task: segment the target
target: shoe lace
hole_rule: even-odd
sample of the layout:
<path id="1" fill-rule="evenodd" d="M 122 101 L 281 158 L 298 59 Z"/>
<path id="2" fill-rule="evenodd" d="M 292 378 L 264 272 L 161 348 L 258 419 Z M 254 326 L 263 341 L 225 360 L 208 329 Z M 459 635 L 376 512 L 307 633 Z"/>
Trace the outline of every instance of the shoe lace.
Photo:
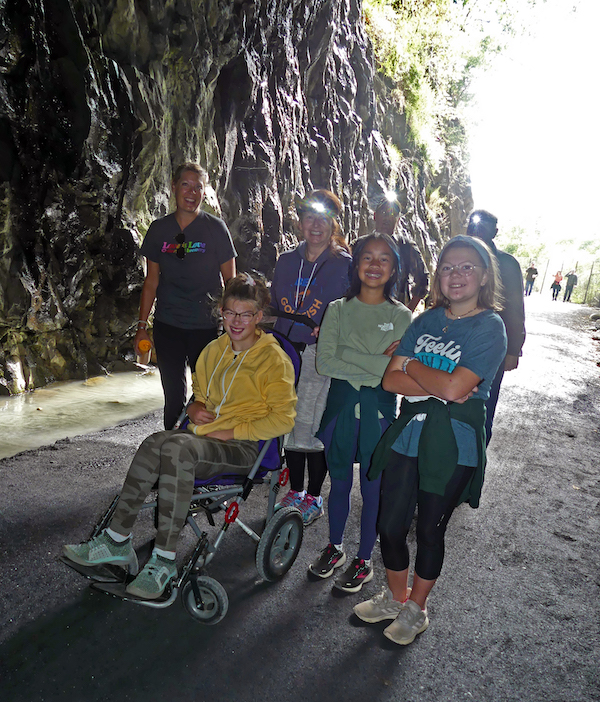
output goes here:
<path id="1" fill-rule="evenodd" d="M 154 562 L 155 563 L 148 563 L 146 567 L 146 570 L 149 576 L 153 577 L 158 574 L 159 571 L 161 567 L 158 563 Z"/>
<path id="2" fill-rule="evenodd" d="M 88 547 L 90 551 L 96 548 L 108 547 L 111 545 L 107 537 L 101 532 L 101 533 L 91 538 L 87 543 Z"/>
<path id="3" fill-rule="evenodd" d="M 315 498 L 308 495 L 301 503 L 299 508 L 302 513 L 306 513 L 313 509 L 315 509 L 317 505 L 317 502 Z"/>
<path id="4" fill-rule="evenodd" d="M 387 601 L 389 596 L 386 588 L 383 588 L 380 592 L 375 595 L 372 599 L 373 602 L 378 605 L 383 603 Z"/>
<path id="5" fill-rule="evenodd" d="M 408 625 L 413 625 L 413 616 L 411 612 L 406 608 L 402 608 L 397 617 L 398 620 Z"/>
<path id="6" fill-rule="evenodd" d="M 397 619 L 402 622 L 409 626 L 413 626 L 416 624 L 418 615 L 421 610 L 419 608 L 419 612 L 413 612 L 411 608 L 404 606 L 400 611 L 398 615 Z"/>
<path id="7" fill-rule="evenodd" d="M 145 569 L 150 577 L 154 578 L 160 574 L 161 569 L 165 568 L 170 571 L 170 569 L 166 563 L 156 560 L 151 560 L 146 564 Z M 173 576 L 169 571 L 169 577 L 173 577 Z"/>

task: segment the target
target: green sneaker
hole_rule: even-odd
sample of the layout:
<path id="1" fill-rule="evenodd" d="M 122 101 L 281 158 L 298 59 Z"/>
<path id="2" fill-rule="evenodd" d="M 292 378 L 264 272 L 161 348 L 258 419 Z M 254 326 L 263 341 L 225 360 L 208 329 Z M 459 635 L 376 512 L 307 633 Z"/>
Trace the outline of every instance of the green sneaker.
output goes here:
<path id="1" fill-rule="evenodd" d="M 121 543 L 116 542 L 103 531 L 85 543 L 63 546 L 63 555 L 70 560 L 80 565 L 91 566 L 105 564 L 113 564 L 128 568 L 130 573 L 134 575 L 138 572 L 139 568 L 136 554 L 129 539 Z"/>
<path id="2" fill-rule="evenodd" d="M 175 561 L 153 554 L 139 574 L 126 588 L 126 593 L 145 599 L 157 599 L 162 595 L 168 583 L 178 577 L 177 569 Z"/>

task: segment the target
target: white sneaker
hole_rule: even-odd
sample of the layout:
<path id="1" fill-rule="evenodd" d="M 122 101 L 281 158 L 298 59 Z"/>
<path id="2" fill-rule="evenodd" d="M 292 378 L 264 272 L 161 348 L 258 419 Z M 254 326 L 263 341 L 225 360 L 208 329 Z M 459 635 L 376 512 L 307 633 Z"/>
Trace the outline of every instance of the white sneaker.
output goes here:
<path id="1" fill-rule="evenodd" d="M 405 604 L 393 599 L 392 591 L 387 587 L 370 599 L 354 606 L 353 610 L 357 617 L 363 621 L 369 623 L 374 623 L 382 621 L 386 619 L 395 619 Z"/>
<path id="2" fill-rule="evenodd" d="M 422 633 L 428 627 L 429 623 L 427 609 L 421 610 L 420 606 L 414 601 L 409 599 L 404 605 L 396 618 L 384 631 L 384 635 L 393 642 L 403 646 L 412 643 L 418 634 Z"/>

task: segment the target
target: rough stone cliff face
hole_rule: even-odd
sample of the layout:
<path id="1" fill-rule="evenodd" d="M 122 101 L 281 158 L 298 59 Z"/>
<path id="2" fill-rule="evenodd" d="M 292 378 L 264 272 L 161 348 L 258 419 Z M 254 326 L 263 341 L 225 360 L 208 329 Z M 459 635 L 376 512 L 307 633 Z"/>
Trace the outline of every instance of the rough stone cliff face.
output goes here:
<path id="1" fill-rule="evenodd" d="M 56 380 L 80 377 L 112 367 L 131 350 L 131 326 L 135 322 L 143 273 L 137 246 L 151 220 L 168 212 L 171 169 L 185 158 L 206 164 L 214 188 L 206 203 L 227 221 L 240 254 L 239 267 L 271 272 L 279 250 L 294 244 L 294 195 L 318 186 L 333 189 L 344 201 L 343 228 L 350 240 L 367 230 L 369 199 L 384 189 L 394 167 L 404 203 L 406 226 L 430 262 L 442 238 L 459 222 L 470 197 L 462 166 L 448 162 L 435 181 L 411 151 L 402 114 L 395 113 L 375 75 L 371 48 L 362 23 L 360 0 L 51 0 L 0 0 L 0 239 L 3 255 L 0 264 L 0 391 L 18 392 Z M 444 191 L 452 205 L 445 216 L 436 220 L 427 212 L 426 191 L 434 185 Z M 393 141 L 405 156 L 392 167 L 385 141 Z"/>

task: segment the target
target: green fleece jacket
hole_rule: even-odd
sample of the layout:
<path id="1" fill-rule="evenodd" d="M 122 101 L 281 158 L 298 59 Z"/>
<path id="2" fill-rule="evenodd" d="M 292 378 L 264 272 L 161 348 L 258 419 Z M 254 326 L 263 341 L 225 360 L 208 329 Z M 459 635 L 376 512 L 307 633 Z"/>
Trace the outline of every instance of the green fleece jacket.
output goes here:
<path id="1" fill-rule="evenodd" d="M 476 433 L 478 456 L 478 463 L 473 477 L 461 496 L 459 503 L 468 502 L 473 509 L 478 507 L 483 484 L 486 460 L 485 445 L 485 401 L 478 399 L 472 399 L 462 404 L 456 403 L 445 403 L 435 398 L 431 398 L 418 402 L 410 402 L 403 398 L 401 405 L 400 415 L 383 435 L 374 452 L 367 478 L 375 480 L 387 466 L 394 443 L 404 428 L 415 415 L 423 413 L 427 414 L 420 437 L 418 453 L 419 489 L 443 496 L 447 483 L 457 467 L 458 450 L 451 422 L 451 418 L 471 425 Z"/>

